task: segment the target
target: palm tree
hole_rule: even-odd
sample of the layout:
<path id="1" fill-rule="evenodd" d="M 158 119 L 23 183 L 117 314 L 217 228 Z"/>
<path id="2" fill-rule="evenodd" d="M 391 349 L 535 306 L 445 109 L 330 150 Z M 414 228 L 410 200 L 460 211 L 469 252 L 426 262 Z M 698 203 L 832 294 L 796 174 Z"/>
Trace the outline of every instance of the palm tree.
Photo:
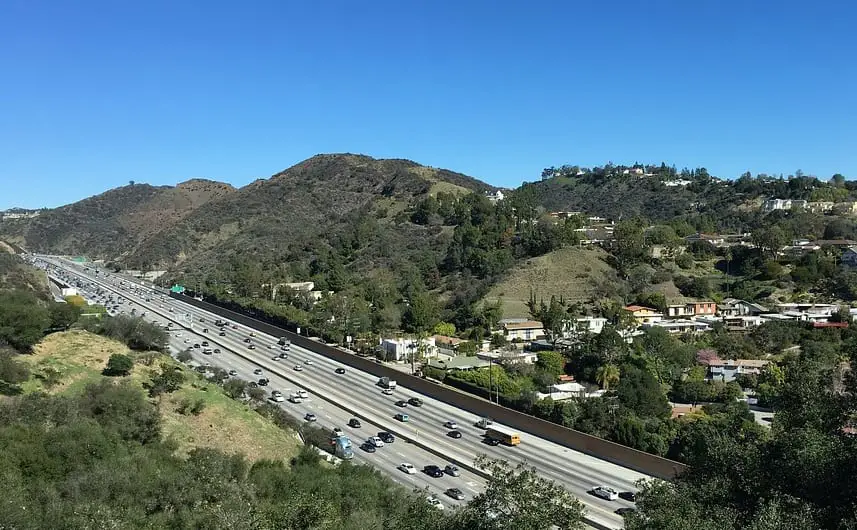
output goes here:
<path id="1" fill-rule="evenodd" d="M 618 384 L 620 375 L 619 368 L 613 364 L 605 364 L 598 368 L 596 375 L 596 382 L 605 390 L 609 390 L 611 385 Z"/>

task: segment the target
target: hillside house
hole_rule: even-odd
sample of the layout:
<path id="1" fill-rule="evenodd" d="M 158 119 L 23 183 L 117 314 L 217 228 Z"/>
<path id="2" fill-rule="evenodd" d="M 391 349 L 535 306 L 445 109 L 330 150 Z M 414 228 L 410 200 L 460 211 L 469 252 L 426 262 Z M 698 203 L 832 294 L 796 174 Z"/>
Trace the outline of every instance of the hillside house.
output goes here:
<path id="1" fill-rule="evenodd" d="M 729 316 L 723 317 L 723 324 L 727 331 L 746 331 L 759 326 L 766 320 L 762 316 L 756 316 L 745 315 L 741 316 Z"/>
<path id="2" fill-rule="evenodd" d="M 760 304 L 755 303 L 733 298 L 724 298 L 717 307 L 717 314 L 724 317 L 745 316 L 757 316 L 761 314 L 769 312 L 769 310 Z"/>
<path id="3" fill-rule="evenodd" d="M 673 320 L 663 320 L 649 324 L 644 324 L 643 328 L 659 327 L 664 329 L 671 334 L 680 334 L 687 333 L 696 334 L 711 331 L 711 327 L 707 323 L 695 320 L 679 319 Z"/>
<path id="4" fill-rule="evenodd" d="M 486 197 L 490 202 L 495 203 L 504 200 L 505 196 L 501 190 L 497 190 L 493 192 L 486 192 Z"/>
<path id="5" fill-rule="evenodd" d="M 486 368 L 490 366 L 490 362 L 478 358 L 473 356 L 457 356 L 452 358 L 446 359 L 439 358 L 428 360 L 427 366 L 445 371 L 460 370 L 470 370 Z"/>
<path id="6" fill-rule="evenodd" d="M 575 334 L 582 333 L 600 334 L 604 326 L 607 322 L 607 319 L 602 317 L 580 317 L 573 321 L 569 319 L 564 322 L 563 338 L 574 338 Z M 574 323 L 574 327 L 571 325 Z"/>
<path id="7" fill-rule="evenodd" d="M 409 361 L 412 355 L 417 356 L 421 347 L 417 339 L 404 338 L 400 337 L 398 338 L 383 339 L 380 345 L 380 349 L 385 355 L 386 360 L 393 361 Z M 429 359 L 437 356 L 437 348 L 433 337 L 425 338 L 422 346 L 424 358 Z"/>
<path id="8" fill-rule="evenodd" d="M 709 380 L 728 382 L 734 381 L 738 375 L 749 374 L 759 375 L 764 367 L 771 362 L 767 360 L 744 359 L 730 360 L 725 360 L 715 359 L 702 364 L 707 364 L 708 370 L 705 378 Z"/>
<path id="9" fill-rule="evenodd" d="M 503 324 L 503 330 L 505 338 L 509 341 L 522 341 L 526 342 L 535 340 L 545 335 L 543 324 L 537 321 L 524 321 L 520 322 L 508 322 Z"/>
<path id="10" fill-rule="evenodd" d="M 512 350 L 497 350 L 486 352 L 479 352 L 476 356 L 481 360 L 505 365 L 518 363 L 527 364 L 534 364 L 538 358 L 537 352 L 522 350 L 510 349 Z"/>
<path id="11" fill-rule="evenodd" d="M 830 201 L 813 201 L 808 204 L 808 209 L 813 213 L 819 214 L 820 213 L 828 213 L 832 211 L 834 206 L 834 202 Z"/>
<path id="12" fill-rule="evenodd" d="M 638 326 L 654 323 L 663 319 L 663 314 L 659 312 L 655 309 L 637 305 L 629 305 L 624 308 L 624 310 L 629 312 Z"/>
<path id="13" fill-rule="evenodd" d="M 834 204 L 833 208 L 833 212 L 837 214 L 844 215 L 853 215 L 857 214 L 857 201 L 847 201 L 843 202 Z"/>
<path id="14" fill-rule="evenodd" d="M 457 355 L 458 348 L 461 343 L 466 342 L 465 340 L 454 337 L 450 337 L 442 335 L 434 335 L 433 338 L 439 354 L 443 355 L 452 356 Z"/>
<path id="15" fill-rule="evenodd" d="M 667 306 L 667 318 L 680 318 L 702 316 L 710 316 L 715 314 L 717 310 L 717 303 L 710 301 L 696 301 L 683 304 L 673 304 Z"/>
<path id="16" fill-rule="evenodd" d="M 685 237 L 685 240 L 688 244 L 701 241 L 706 242 L 712 245 L 717 246 L 722 245 L 726 243 L 726 239 L 723 235 L 712 234 L 698 233 Z"/>
<path id="17" fill-rule="evenodd" d="M 801 208 L 806 209 L 808 205 L 808 201 L 804 200 L 782 199 L 767 199 L 762 205 L 762 211 L 769 212 L 779 210 L 789 210 Z"/>

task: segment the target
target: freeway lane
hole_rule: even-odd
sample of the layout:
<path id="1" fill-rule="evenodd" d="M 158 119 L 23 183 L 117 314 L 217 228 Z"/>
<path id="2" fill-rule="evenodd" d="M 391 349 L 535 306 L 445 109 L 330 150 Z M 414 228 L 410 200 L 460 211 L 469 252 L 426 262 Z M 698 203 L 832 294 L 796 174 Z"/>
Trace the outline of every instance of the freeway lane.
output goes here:
<path id="1" fill-rule="evenodd" d="M 356 461 L 378 467 L 395 481 L 411 489 L 426 490 L 426 494 L 435 494 L 446 506 L 457 506 L 463 503 L 445 495 L 445 490 L 455 486 L 463 491 L 468 499 L 484 490 L 484 479 L 462 469 L 460 477 L 453 478 L 447 475 L 436 479 L 419 472 L 411 476 L 397 469 L 402 462 L 409 462 L 419 469 L 428 464 L 446 465 L 430 453 L 400 439 L 379 449 L 374 453 L 367 453 L 358 447 L 366 438 L 384 429 L 366 422 L 358 429 L 347 426 L 348 421 L 353 415 L 311 395 L 311 399 L 299 404 L 285 402 L 278 404 L 297 419 L 302 420 L 308 411 L 317 415 L 320 424 L 327 428 L 340 427 L 353 441 Z M 272 372 L 265 371 L 263 376 L 253 374 L 258 365 L 237 356 L 222 353 L 209 355 L 202 354 L 202 349 L 191 348 L 191 353 L 198 366 L 207 363 L 229 370 L 236 369 L 240 378 L 251 382 L 265 376 L 270 379 L 270 384 L 265 391 L 280 390 L 287 396 L 298 389 L 294 384 Z M 189 340 L 191 345 L 206 340 L 211 341 L 211 337 L 190 330 L 180 329 L 169 333 L 171 350 L 175 353 L 185 349 L 188 345 L 184 340 Z M 147 311 L 146 320 L 157 321 L 176 316 L 154 303 L 137 300 L 132 304 L 129 293 L 122 293 L 129 301 L 128 309 L 134 306 Z M 114 286 L 102 284 L 106 289 Z"/>
<path id="2" fill-rule="evenodd" d="M 615 527 L 621 527 L 621 519 L 612 512 L 617 508 L 626 505 L 623 501 L 611 503 L 591 496 L 586 493 L 592 486 L 605 484 L 627 491 L 633 491 L 633 482 L 643 475 L 522 433 L 522 445 L 516 448 L 486 446 L 480 440 L 482 431 L 472 427 L 478 417 L 422 395 L 426 405 L 418 410 L 410 407 L 405 411 L 413 417 L 411 425 L 403 426 L 391 418 L 399 409 L 392 403 L 403 395 L 412 397 L 416 393 L 400 389 L 393 398 L 381 394 L 373 376 L 347 368 L 344 376 L 334 376 L 333 371 L 339 364 L 323 356 L 293 346 L 288 364 L 270 360 L 273 352 L 266 347 L 275 342 L 275 338 L 262 335 L 253 338 L 257 346 L 257 350 L 249 350 L 243 341 L 249 334 L 249 329 L 239 325 L 237 331 L 229 328 L 226 337 L 218 337 L 212 322 L 218 317 L 167 297 L 163 302 L 165 312 L 167 307 L 174 307 L 176 312 L 166 314 L 166 318 L 177 318 L 185 313 L 193 315 L 194 327 L 204 326 L 198 321 L 201 316 L 212 329 L 207 340 L 251 358 L 269 373 L 277 373 L 307 388 L 318 392 L 386 428 L 411 429 L 410 435 L 457 460 L 470 462 L 476 453 L 484 453 L 493 458 L 504 458 L 513 462 L 525 460 L 537 467 L 540 473 L 565 485 L 588 505 L 590 515 Z M 451 419 L 456 421 L 465 436 L 456 442 L 447 437 L 443 423 Z M 301 372 L 291 370 L 292 364 L 312 358 L 314 365 Z M 122 291 L 124 296 L 131 297 L 127 289 Z M 108 285 L 112 289 L 120 291 L 118 286 Z"/>

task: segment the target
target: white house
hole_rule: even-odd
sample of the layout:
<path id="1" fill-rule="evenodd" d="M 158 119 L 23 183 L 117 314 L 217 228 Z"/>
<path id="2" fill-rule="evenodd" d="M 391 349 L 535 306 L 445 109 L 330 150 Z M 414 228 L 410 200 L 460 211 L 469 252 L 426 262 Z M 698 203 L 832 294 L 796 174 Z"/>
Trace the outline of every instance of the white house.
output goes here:
<path id="1" fill-rule="evenodd" d="M 497 190 L 493 192 L 486 192 L 486 198 L 491 202 L 498 202 L 504 200 L 505 196 L 501 190 Z"/>
<path id="2" fill-rule="evenodd" d="M 497 350 L 486 352 L 477 352 L 477 358 L 501 364 L 521 363 L 528 364 L 534 364 L 538 357 L 536 352 L 521 350 Z"/>
<path id="3" fill-rule="evenodd" d="M 657 321 L 650 324 L 644 324 L 643 328 L 659 327 L 664 329 L 671 334 L 686 333 L 700 333 L 710 331 L 711 327 L 707 323 L 699 321 L 683 319 L 677 319 L 673 320 L 667 320 Z"/>
<path id="4" fill-rule="evenodd" d="M 521 322 L 508 322 L 503 325 L 504 335 L 508 341 L 518 340 L 519 341 L 532 341 L 544 336 L 545 332 L 542 323 L 537 321 L 525 321 Z"/>
<path id="5" fill-rule="evenodd" d="M 781 199 L 769 199 L 764 202 L 762 206 L 763 211 L 788 210 L 799 208 L 807 208 L 809 202 L 805 200 Z"/>
<path id="6" fill-rule="evenodd" d="M 383 339 L 380 345 L 381 350 L 386 354 L 387 360 L 403 361 L 410 360 L 411 354 L 417 355 L 419 350 L 419 340 L 407 338 L 391 338 L 389 339 Z M 431 358 L 437 356 L 437 349 L 434 337 L 430 337 L 424 340 L 424 350 L 423 354 L 425 358 Z"/>
<path id="7" fill-rule="evenodd" d="M 564 321 L 563 338 L 574 338 L 576 333 L 583 333 L 600 334 L 604 326 L 607 322 L 607 319 L 602 317 L 592 317 L 588 316 L 575 319 L 576 325 L 572 328 L 572 320 L 568 320 Z"/>

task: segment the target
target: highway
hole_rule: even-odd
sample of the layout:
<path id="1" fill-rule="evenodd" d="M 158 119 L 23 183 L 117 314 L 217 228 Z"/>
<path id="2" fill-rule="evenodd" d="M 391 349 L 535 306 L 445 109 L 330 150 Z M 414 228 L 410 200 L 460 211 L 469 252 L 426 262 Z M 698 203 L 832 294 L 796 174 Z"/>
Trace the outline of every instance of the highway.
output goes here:
<path id="1" fill-rule="evenodd" d="M 190 315 L 194 336 L 190 344 L 207 340 L 213 348 L 220 348 L 223 353 L 207 356 L 194 349 L 195 360 L 239 371 L 241 379 L 254 380 L 261 376 L 251 374 L 258 367 L 271 382 L 269 389 L 280 389 L 286 396 L 299 387 L 308 390 L 314 397 L 300 406 L 286 402 L 281 405 L 299 417 L 312 410 L 327 427 L 340 426 L 358 445 L 368 435 L 384 429 L 410 438 L 416 443 L 407 443 L 399 439 L 390 447 L 385 447 L 370 455 L 355 447 L 355 459 L 377 467 L 398 481 L 417 488 L 427 487 L 448 505 L 454 506 L 456 502 L 441 493 L 448 487 L 459 487 L 469 498 L 482 489 L 484 480 L 463 470 L 461 477 L 433 479 L 423 474 L 407 475 L 395 469 L 400 462 L 407 461 L 420 469 L 427 464 L 446 465 L 447 461 L 434 454 L 444 455 L 450 460 L 470 465 L 478 453 L 515 463 L 524 461 L 536 467 L 540 474 L 563 485 L 586 505 L 588 518 L 602 527 L 622 528 L 622 519 L 614 510 L 634 505 L 626 500 L 607 501 L 588 493 L 594 486 L 609 486 L 619 491 L 635 491 L 634 482 L 645 475 L 521 432 L 521 443 L 518 447 L 490 446 L 482 442 L 483 430 L 474 427 L 478 417 L 468 412 L 401 387 L 391 396 L 382 394 L 375 377 L 340 364 L 314 352 L 292 345 L 286 361 L 271 359 L 281 352 L 276 345 L 277 338 L 254 331 L 257 336 L 250 337 L 251 329 L 230 322 L 225 336 L 220 336 L 213 322 L 220 317 L 160 294 L 147 301 L 130 290 L 128 278 L 123 289 L 106 278 L 89 275 L 78 265 L 52 258 L 49 262 L 123 296 L 147 312 L 147 317 L 165 323 L 168 319 L 180 324 Z M 443 425 L 448 421 L 454 421 L 464 436 L 458 441 L 447 436 L 449 429 Z M 182 330 L 184 337 L 171 337 L 171 348 L 184 349 L 191 330 Z M 424 401 L 424 406 L 400 408 L 395 403 L 416 396 Z M 347 427 L 347 419 L 359 416 L 364 426 L 360 430 Z M 410 415 L 409 423 L 399 422 L 393 417 L 398 411 Z M 250 338 L 257 349 L 249 350 L 245 338 Z M 426 446 L 435 454 L 419 449 L 416 445 Z M 304 368 L 299 372 L 292 369 L 298 363 Z M 345 374 L 334 373 L 337 368 L 345 368 Z M 209 333 L 200 332 L 207 326 Z"/>

